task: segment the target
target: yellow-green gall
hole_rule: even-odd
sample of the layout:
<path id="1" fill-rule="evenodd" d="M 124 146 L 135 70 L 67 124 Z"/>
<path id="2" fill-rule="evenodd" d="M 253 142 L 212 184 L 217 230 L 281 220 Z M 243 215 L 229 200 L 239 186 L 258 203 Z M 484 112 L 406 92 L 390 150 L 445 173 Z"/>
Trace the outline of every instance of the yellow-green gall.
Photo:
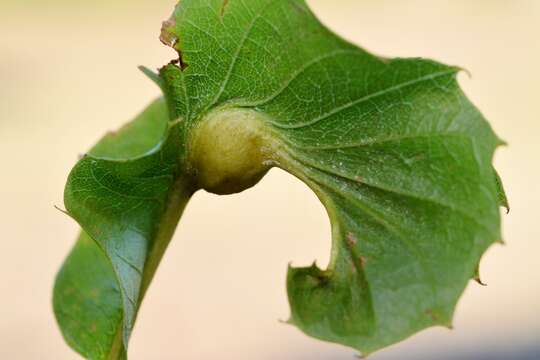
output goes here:
<path id="1" fill-rule="evenodd" d="M 198 185 L 207 191 L 218 194 L 228 194 L 240 192 L 255 185 L 271 167 L 276 143 L 264 121 L 263 115 L 253 110 L 247 109 L 223 109 L 212 112 L 199 122 L 192 133 L 189 146 L 189 160 L 190 166 L 195 174 Z"/>

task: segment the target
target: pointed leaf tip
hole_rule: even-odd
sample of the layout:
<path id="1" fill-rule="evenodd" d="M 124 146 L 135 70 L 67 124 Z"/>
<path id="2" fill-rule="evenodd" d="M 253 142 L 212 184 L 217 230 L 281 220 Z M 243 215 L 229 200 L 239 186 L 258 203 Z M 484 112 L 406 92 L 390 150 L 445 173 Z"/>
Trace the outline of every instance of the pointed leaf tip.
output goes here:
<path id="1" fill-rule="evenodd" d="M 163 80 L 160 78 L 159 74 L 153 71 L 147 67 L 142 65 L 141 65 L 137 67 L 139 68 L 138 69 L 158 86 L 158 87 L 162 88 L 163 84 Z"/>

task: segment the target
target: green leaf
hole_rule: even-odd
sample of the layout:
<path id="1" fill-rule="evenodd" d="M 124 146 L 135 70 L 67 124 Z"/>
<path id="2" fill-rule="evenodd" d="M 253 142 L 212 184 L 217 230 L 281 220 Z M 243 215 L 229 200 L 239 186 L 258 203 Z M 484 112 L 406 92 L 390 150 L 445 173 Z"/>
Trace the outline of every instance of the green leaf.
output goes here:
<path id="1" fill-rule="evenodd" d="M 173 17 L 164 26 L 165 37 L 171 39 L 186 65 L 182 80 L 166 81 L 177 70 L 170 64 L 162 73 L 178 113 L 193 119 L 218 106 L 241 107 L 259 113 L 281 148 L 276 164 L 306 182 L 317 194 L 326 207 L 332 222 L 333 247 L 331 261 L 326 271 L 313 267 L 288 270 L 288 288 L 292 314 L 290 322 L 314 337 L 347 345 L 368 353 L 403 339 L 428 326 L 437 325 L 449 326 L 456 303 L 487 247 L 500 238 L 497 192 L 492 180 L 491 160 L 498 140 L 482 116 L 466 98 L 456 83 L 457 68 L 422 59 L 384 59 L 374 56 L 339 38 L 320 24 L 302 1 L 183 1 L 177 7 Z"/>
<path id="2" fill-rule="evenodd" d="M 498 195 L 499 203 L 500 206 L 505 208 L 507 213 L 509 213 L 510 209 L 510 207 L 506 194 L 502 181 L 498 173 L 494 168 L 493 170 L 495 178 L 495 182 Z"/>
<path id="3" fill-rule="evenodd" d="M 161 40 L 177 50 L 180 58 L 161 68 L 159 76 L 144 70 L 163 90 L 165 100 L 115 136 L 109 136 L 75 166 L 66 185 L 66 208 L 89 236 L 83 234 L 59 275 L 55 293 L 55 310 L 67 341 L 84 356 L 97 359 L 123 358 L 139 304 L 190 194 L 200 188 L 220 194 L 234 193 L 255 185 L 271 166 L 281 167 L 306 183 L 324 203 L 332 224 L 332 254 L 328 267 L 289 268 L 287 279 L 291 316 L 289 322 L 313 337 L 350 346 L 367 354 L 401 340 L 431 325 L 450 326 L 455 306 L 470 278 L 475 278 L 481 256 L 490 245 L 500 239 L 501 180 L 493 181 L 492 157 L 500 142 L 477 109 L 467 99 L 455 81 L 459 68 L 424 59 L 388 59 L 377 57 L 334 35 L 317 20 L 302 0 L 181 0 L 172 17 L 163 24 Z M 99 291 L 100 297 L 92 298 L 94 288 L 110 290 Z M 85 273 L 88 264 L 100 269 Z M 170 121 L 166 122 L 165 101 Z"/>
<path id="4" fill-rule="evenodd" d="M 112 160 L 124 160 L 141 157 L 155 150 L 160 144 L 168 126 L 168 112 L 165 100 L 162 97 L 153 102 L 136 118 L 117 131 L 107 133 L 89 152 L 91 156 L 99 158 L 104 158 Z"/>
<path id="5" fill-rule="evenodd" d="M 137 118 L 117 132 L 108 134 L 86 155 L 78 163 L 70 174 L 65 192 L 65 202 L 68 212 L 84 229 L 71 253 L 57 276 L 54 292 L 53 303 L 56 317 L 67 342 L 84 357 L 91 359 L 126 359 L 126 347 L 139 305 L 174 230 L 183 208 L 193 192 L 193 188 L 177 166 L 179 140 L 163 141 L 178 136 L 177 128 L 168 125 L 168 112 L 163 99 L 157 99 Z"/>

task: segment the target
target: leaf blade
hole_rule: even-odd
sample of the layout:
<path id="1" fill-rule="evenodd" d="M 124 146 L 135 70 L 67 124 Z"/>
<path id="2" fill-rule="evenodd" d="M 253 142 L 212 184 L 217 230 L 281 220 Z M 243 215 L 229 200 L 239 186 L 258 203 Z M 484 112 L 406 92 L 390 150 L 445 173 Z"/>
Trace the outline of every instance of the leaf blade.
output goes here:
<path id="1" fill-rule="evenodd" d="M 115 134 L 106 135 L 93 149 L 78 162 L 69 176 L 65 192 L 65 202 L 68 212 L 81 226 L 84 230 L 56 279 L 53 302 L 56 316 L 64 337 L 74 349 L 87 358 L 116 360 L 127 358 L 127 345 L 139 306 L 185 206 L 193 191 L 191 184 L 177 170 L 177 142 L 170 139 L 171 132 L 178 136 L 178 128 L 167 128 L 168 116 L 166 104 L 161 98 L 154 102 L 138 117 Z"/>
<path id="2" fill-rule="evenodd" d="M 155 236 L 168 205 L 180 199 L 183 207 L 197 186 L 197 169 L 192 160 L 194 130 L 211 117 L 221 119 L 218 112 L 241 113 L 258 128 L 253 139 L 262 143 L 263 164 L 254 163 L 253 167 L 279 166 L 305 182 L 324 203 L 332 223 L 332 256 L 328 268 L 290 268 L 287 277 L 292 323 L 311 336 L 353 347 L 367 354 L 403 339 L 431 325 L 450 326 L 456 304 L 485 250 L 500 237 L 499 202 L 505 204 L 499 181 L 493 181 L 492 157 L 500 142 L 484 118 L 462 92 L 455 78 L 459 68 L 424 59 L 386 59 L 373 55 L 334 35 L 316 19 L 303 0 L 182 0 L 162 29 L 162 40 L 177 50 L 181 58 L 160 69 L 160 80 L 149 74 L 163 90 L 171 121 L 160 122 L 171 134 L 148 151 L 135 156 L 128 143 L 114 141 L 116 159 L 89 155 L 76 166 L 66 189 L 68 210 L 107 253 L 120 285 L 118 289 L 123 302 L 122 349 L 127 343 L 137 308 L 182 211 L 178 207 L 167 221 L 165 235 Z M 161 238 L 154 257 L 151 250 L 155 238 Z M 144 127 L 132 127 L 134 133 L 144 133 Z M 250 127 L 244 127 L 245 138 L 250 140 Z M 154 123 L 150 135 L 161 132 Z M 234 143 L 239 137 L 226 133 Z"/>
<path id="3" fill-rule="evenodd" d="M 313 15 L 303 1 L 287 0 L 250 1 L 248 10 L 244 1 L 230 1 L 224 14 L 220 14 L 221 1 L 184 0 L 177 7 L 166 32 L 175 39 L 175 47 L 189 65 L 183 72 L 188 96 L 184 99 L 197 114 L 216 107 L 241 107 L 261 114 L 273 136 L 281 145 L 274 163 L 302 180 L 315 191 L 326 207 L 332 222 L 333 240 L 332 258 L 326 271 L 313 267 L 288 270 L 288 288 L 292 322 L 309 335 L 353 347 L 365 353 L 370 353 L 432 325 L 450 326 L 455 305 L 476 268 L 483 252 L 500 238 L 500 221 L 491 166 L 493 154 L 500 142 L 478 110 L 466 99 L 455 78 L 460 68 L 424 59 L 385 59 L 372 55 L 331 33 Z M 175 68 L 168 66 L 161 71 L 164 81 Z"/>

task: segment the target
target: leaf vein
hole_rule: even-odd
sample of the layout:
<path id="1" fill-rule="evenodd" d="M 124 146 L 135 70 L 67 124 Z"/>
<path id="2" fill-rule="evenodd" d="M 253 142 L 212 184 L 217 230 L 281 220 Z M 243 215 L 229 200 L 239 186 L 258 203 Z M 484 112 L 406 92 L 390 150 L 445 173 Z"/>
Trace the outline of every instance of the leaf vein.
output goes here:
<path id="1" fill-rule="evenodd" d="M 455 73 L 454 69 L 434 73 L 390 87 L 362 97 L 344 104 L 317 117 L 308 121 L 292 124 L 285 124 L 273 121 L 269 121 L 270 124 L 282 129 L 299 129 L 311 126 L 317 123 L 341 112 L 359 104 L 370 100 L 402 89 L 425 81 L 429 81 Z"/>

